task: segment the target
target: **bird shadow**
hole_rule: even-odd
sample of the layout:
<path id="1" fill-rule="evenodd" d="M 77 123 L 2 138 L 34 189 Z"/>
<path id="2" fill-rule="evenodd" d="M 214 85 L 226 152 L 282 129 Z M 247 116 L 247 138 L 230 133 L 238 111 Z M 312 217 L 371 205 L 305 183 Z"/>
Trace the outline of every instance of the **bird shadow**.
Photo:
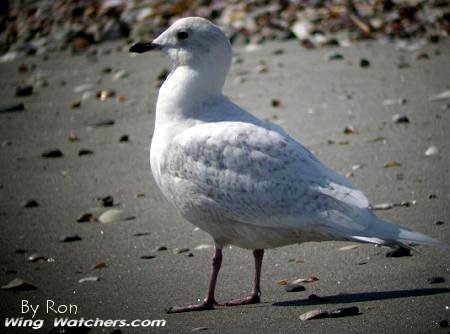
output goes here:
<path id="1" fill-rule="evenodd" d="M 424 296 L 446 293 L 450 293 L 450 288 L 425 288 L 423 289 L 397 290 L 374 292 L 362 292 L 358 293 L 342 294 L 319 297 L 312 300 L 307 298 L 305 299 L 290 300 L 272 303 L 273 306 L 299 306 L 323 304 L 338 304 L 351 303 L 382 300 L 402 298 Z"/>

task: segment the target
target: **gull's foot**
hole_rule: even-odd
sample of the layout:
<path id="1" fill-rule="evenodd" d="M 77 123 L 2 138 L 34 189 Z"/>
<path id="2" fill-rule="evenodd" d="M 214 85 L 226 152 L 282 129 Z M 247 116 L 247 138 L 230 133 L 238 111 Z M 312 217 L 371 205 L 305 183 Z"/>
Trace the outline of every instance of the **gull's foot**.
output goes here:
<path id="1" fill-rule="evenodd" d="M 216 304 L 223 306 L 234 306 L 251 304 L 255 304 L 260 302 L 260 298 L 258 294 L 253 294 L 251 295 L 243 298 L 224 301 L 219 302 Z"/>
<path id="2" fill-rule="evenodd" d="M 203 302 L 199 304 L 190 305 L 178 307 L 177 306 L 168 308 L 165 313 L 179 313 L 197 311 L 211 310 L 214 309 L 214 304 L 216 304 L 215 300 L 214 302 Z"/>

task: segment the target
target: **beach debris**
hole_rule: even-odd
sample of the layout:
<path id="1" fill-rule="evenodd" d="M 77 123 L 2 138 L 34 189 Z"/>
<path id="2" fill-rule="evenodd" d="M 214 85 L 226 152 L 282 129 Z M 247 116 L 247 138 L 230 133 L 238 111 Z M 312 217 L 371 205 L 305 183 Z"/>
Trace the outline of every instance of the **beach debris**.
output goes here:
<path id="1" fill-rule="evenodd" d="M 402 166 L 400 165 L 402 164 L 394 160 L 390 160 L 386 162 L 385 162 L 383 166 L 385 169 L 389 168 L 398 167 Z"/>
<path id="2" fill-rule="evenodd" d="M 335 52 L 331 53 L 327 55 L 327 60 L 331 61 L 338 60 L 343 60 L 344 58 L 344 57 L 341 53 Z"/>
<path id="3" fill-rule="evenodd" d="M 154 250 L 157 251 L 166 251 L 169 249 L 164 245 L 162 245 L 158 247 Z"/>
<path id="4" fill-rule="evenodd" d="M 413 201 L 403 201 L 399 203 L 385 203 L 375 204 L 368 207 L 372 210 L 387 210 L 396 207 L 409 207 L 416 204 L 416 200 L 411 200 Z"/>
<path id="5" fill-rule="evenodd" d="M 79 283 L 93 282 L 101 280 L 100 279 L 100 278 L 96 276 L 88 276 L 90 277 L 85 277 L 78 280 Z"/>
<path id="6" fill-rule="evenodd" d="M 129 142 L 129 135 L 125 134 L 126 135 L 122 135 L 119 139 L 119 142 L 124 143 Z"/>
<path id="7" fill-rule="evenodd" d="M 80 156 L 91 155 L 95 153 L 92 150 L 88 149 L 80 149 L 78 152 L 78 156 Z"/>
<path id="8" fill-rule="evenodd" d="M 435 146 L 431 146 L 425 151 L 425 155 L 427 156 L 431 156 L 437 154 L 439 152 L 437 147 Z"/>
<path id="9" fill-rule="evenodd" d="M 436 220 L 435 225 L 439 225 L 437 226 L 442 225 L 443 225 L 446 223 L 443 221 L 437 221 Z"/>
<path id="10" fill-rule="evenodd" d="M 14 104 L 1 105 L 0 108 L 0 113 L 10 113 L 24 111 L 25 109 L 25 107 L 23 103 L 16 103 Z"/>
<path id="11" fill-rule="evenodd" d="M 15 96 L 20 97 L 28 96 L 32 95 L 33 91 L 33 86 L 31 85 L 22 85 L 17 87 L 16 86 Z"/>
<path id="12" fill-rule="evenodd" d="M 156 257 L 155 255 L 144 255 L 139 257 L 141 258 L 139 259 L 152 259 Z"/>
<path id="13" fill-rule="evenodd" d="M 79 93 L 84 93 L 84 92 L 92 90 L 94 87 L 95 86 L 91 83 L 86 83 L 77 86 L 73 88 L 73 92 L 78 94 Z"/>
<path id="14" fill-rule="evenodd" d="M 136 217 L 131 215 L 123 210 L 121 209 L 110 209 L 101 214 L 98 219 L 99 222 L 105 224 L 117 222 L 122 221 L 127 221 L 135 219 Z"/>
<path id="15" fill-rule="evenodd" d="M 82 239 L 79 235 L 75 234 L 71 235 L 62 236 L 60 239 L 61 242 L 65 242 L 65 243 L 69 242 L 73 242 L 82 240 Z"/>
<path id="16" fill-rule="evenodd" d="M 71 109 L 77 109 L 81 107 L 81 100 L 75 100 L 77 101 L 73 101 L 70 106 Z"/>
<path id="17" fill-rule="evenodd" d="M 319 280 L 320 279 L 314 276 L 310 276 L 312 277 L 304 278 L 299 278 L 292 281 L 291 283 L 295 284 L 304 283 L 311 283 L 315 282 Z"/>
<path id="18" fill-rule="evenodd" d="M 448 99 L 450 98 L 450 89 L 448 89 L 440 93 L 432 95 L 429 98 L 430 101 L 437 101 L 441 100 Z"/>
<path id="19" fill-rule="evenodd" d="M 435 277 L 431 277 L 427 279 L 427 282 L 430 284 L 434 284 L 445 283 L 445 281 L 446 281 L 444 277 L 440 276 L 433 276 Z"/>
<path id="20" fill-rule="evenodd" d="M 32 253 L 27 259 L 28 262 L 32 262 L 34 263 L 39 262 L 43 262 L 47 261 L 47 257 L 44 256 L 38 253 Z"/>
<path id="21" fill-rule="evenodd" d="M 271 102 L 271 106 L 275 108 L 276 108 L 280 107 L 282 103 L 281 102 L 279 99 L 272 99 Z"/>
<path id="22" fill-rule="evenodd" d="M 208 244 L 201 244 L 197 246 L 193 249 L 198 250 L 208 249 L 212 248 L 212 245 Z"/>
<path id="23" fill-rule="evenodd" d="M 344 128 L 343 133 L 347 135 L 353 134 L 357 134 L 358 133 L 358 129 L 357 131 L 352 125 L 348 125 Z"/>
<path id="24" fill-rule="evenodd" d="M 150 232 L 137 232 L 139 233 L 134 233 L 133 236 L 137 237 L 146 236 L 150 235 Z"/>
<path id="25" fill-rule="evenodd" d="M 188 248 L 174 248 L 172 252 L 174 253 L 172 254 L 176 254 L 175 255 L 189 252 L 191 250 Z"/>
<path id="26" fill-rule="evenodd" d="M 56 158 L 63 157 L 63 154 L 61 150 L 57 149 L 53 149 L 46 151 L 41 154 L 42 157 L 45 158 Z"/>
<path id="27" fill-rule="evenodd" d="M 299 319 L 304 321 L 308 320 L 321 319 L 325 318 L 329 318 L 329 313 L 330 312 L 319 309 L 315 309 L 304 313 L 300 315 Z"/>
<path id="28" fill-rule="evenodd" d="M 383 105 L 385 106 L 402 105 L 406 104 L 407 100 L 404 98 L 398 98 L 396 99 L 386 99 L 383 101 Z"/>
<path id="29" fill-rule="evenodd" d="M 352 250 L 360 247 L 360 245 L 349 245 L 341 247 L 337 250 L 339 251 L 343 251 Z"/>
<path id="30" fill-rule="evenodd" d="M 80 139 L 76 133 L 72 131 L 70 131 L 68 137 L 68 141 L 73 143 L 74 142 L 80 141 Z"/>
<path id="31" fill-rule="evenodd" d="M 196 327 L 198 328 L 193 328 L 191 331 L 191 332 L 204 331 L 208 330 L 208 327 Z"/>
<path id="32" fill-rule="evenodd" d="M 395 258 L 399 257 L 412 256 L 411 251 L 410 249 L 406 248 L 400 246 L 400 247 L 397 248 L 393 250 L 388 251 L 385 255 L 385 257 L 391 257 Z"/>
<path id="33" fill-rule="evenodd" d="M 111 195 L 107 195 L 107 196 L 97 198 L 97 199 L 101 204 L 104 207 L 110 207 L 114 206 L 114 199 Z"/>
<path id="34" fill-rule="evenodd" d="M 361 68 L 366 68 L 370 67 L 370 61 L 364 58 L 361 59 L 359 64 Z"/>
<path id="35" fill-rule="evenodd" d="M 36 200 L 32 199 L 27 201 L 23 204 L 24 209 L 25 208 L 31 208 L 38 207 L 39 205 L 39 204 Z"/>
<path id="36" fill-rule="evenodd" d="M 113 76 L 113 80 L 120 80 L 125 78 L 128 77 L 129 73 L 125 70 L 120 70 L 116 72 Z"/>
<path id="37" fill-rule="evenodd" d="M 96 95 L 97 97 L 100 101 L 104 101 L 108 99 L 109 98 L 116 96 L 116 92 L 114 90 L 110 89 L 105 89 L 98 91 Z"/>
<path id="38" fill-rule="evenodd" d="M 408 123 L 410 122 L 408 117 L 404 114 L 401 114 L 397 113 L 392 116 L 392 121 L 395 123 Z"/>
<path id="39" fill-rule="evenodd" d="M 111 126 L 115 124 L 115 121 L 111 119 L 104 119 L 106 120 L 102 120 L 92 123 L 88 124 L 89 127 L 102 127 Z"/>
<path id="40" fill-rule="evenodd" d="M 93 269 L 102 269 L 107 268 L 107 264 L 104 262 L 98 262 L 100 263 L 96 263 L 93 267 Z"/>
<path id="41" fill-rule="evenodd" d="M 35 290 L 38 288 L 32 284 L 27 282 L 20 278 L 16 278 L 11 281 L 5 285 L 1 286 L 1 289 L 9 291 L 28 291 Z"/>
<path id="42" fill-rule="evenodd" d="M 278 285 L 286 285 L 290 282 L 289 281 L 288 279 L 279 279 L 281 280 L 277 280 L 275 283 Z"/>
<path id="43" fill-rule="evenodd" d="M 95 216 L 91 213 L 83 213 L 77 220 L 77 222 L 82 223 L 91 222 L 95 222 L 96 220 Z"/>

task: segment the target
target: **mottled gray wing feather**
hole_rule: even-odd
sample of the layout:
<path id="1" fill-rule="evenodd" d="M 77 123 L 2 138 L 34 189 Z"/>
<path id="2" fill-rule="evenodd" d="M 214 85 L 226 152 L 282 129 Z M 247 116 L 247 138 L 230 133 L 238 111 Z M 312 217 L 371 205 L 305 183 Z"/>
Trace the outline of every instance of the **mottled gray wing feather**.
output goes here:
<path id="1" fill-rule="evenodd" d="M 195 201 L 209 210 L 214 210 L 236 221 L 255 225 L 277 227 L 308 228 L 310 224 L 323 225 L 327 229 L 337 228 L 348 233 L 367 228 L 367 224 L 353 222 L 357 217 L 366 214 L 368 205 L 366 197 L 358 190 L 354 189 L 347 180 L 325 166 L 309 151 L 287 135 L 257 125 L 241 122 L 218 122 L 195 126 L 176 136 L 169 147 L 166 157 L 165 168 L 172 179 L 175 189 L 179 184 L 180 188 L 174 190 L 182 192 L 186 189 L 190 189 L 186 195 L 195 197 Z"/>

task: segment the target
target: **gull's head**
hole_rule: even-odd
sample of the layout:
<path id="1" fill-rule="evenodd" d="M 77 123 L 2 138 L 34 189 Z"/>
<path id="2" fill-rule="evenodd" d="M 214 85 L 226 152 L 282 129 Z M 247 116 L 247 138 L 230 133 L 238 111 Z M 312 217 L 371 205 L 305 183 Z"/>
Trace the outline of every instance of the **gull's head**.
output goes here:
<path id="1" fill-rule="evenodd" d="M 232 53 L 230 43 L 224 32 L 217 26 L 206 19 L 198 17 L 189 17 L 178 20 L 151 42 L 138 42 L 132 45 L 129 50 L 130 52 L 141 53 L 153 50 L 160 50 L 168 56 L 175 66 L 191 66 L 195 68 L 202 67 L 207 68 L 212 65 L 224 67 L 227 72 L 230 65 Z"/>

